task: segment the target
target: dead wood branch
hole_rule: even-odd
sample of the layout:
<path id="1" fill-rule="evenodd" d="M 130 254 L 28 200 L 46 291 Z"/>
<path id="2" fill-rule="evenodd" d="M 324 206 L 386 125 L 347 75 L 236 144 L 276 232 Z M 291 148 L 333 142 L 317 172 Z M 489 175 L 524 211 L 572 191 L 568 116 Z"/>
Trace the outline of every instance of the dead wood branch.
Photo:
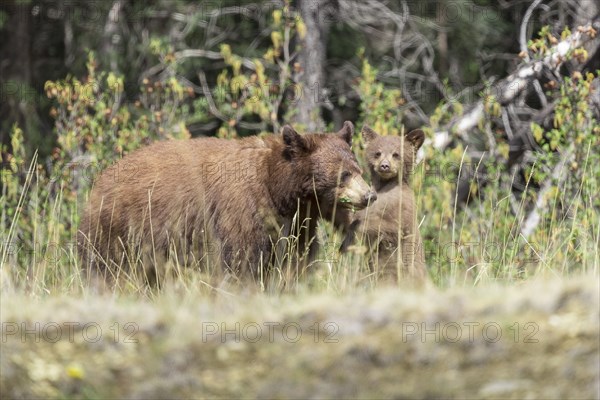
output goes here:
<path id="1" fill-rule="evenodd" d="M 567 61 L 569 53 L 582 46 L 587 42 L 595 37 L 595 31 L 599 28 L 600 22 L 578 28 L 569 36 L 548 50 L 543 58 L 524 63 L 513 73 L 492 87 L 491 92 L 502 106 L 506 106 L 512 102 L 528 88 L 529 84 L 540 77 L 544 71 L 556 71 Z M 436 132 L 433 139 L 426 140 L 425 145 L 432 145 L 439 150 L 445 149 L 456 136 L 467 142 L 469 131 L 477 126 L 485 117 L 484 100 L 479 100 L 462 116 L 451 122 L 446 130 Z"/>

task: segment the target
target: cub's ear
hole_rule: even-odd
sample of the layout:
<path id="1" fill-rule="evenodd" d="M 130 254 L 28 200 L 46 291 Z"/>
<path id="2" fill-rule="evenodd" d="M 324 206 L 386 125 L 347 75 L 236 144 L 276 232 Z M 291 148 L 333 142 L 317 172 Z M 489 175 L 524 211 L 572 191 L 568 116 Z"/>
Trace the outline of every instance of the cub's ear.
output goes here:
<path id="1" fill-rule="evenodd" d="M 341 129 L 337 134 L 345 141 L 350 145 L 352 145 L 352 140 L 354 133 L 354 126 L 351 121 L 345 121 L 342 128 Z"/>
<path id="2" fill-rule="evenodd" d="M 282 129 L 282 134 L 284 143 L 288 154 L 293 155 L 304 153 L 310 151 L 310 146 L 309 142 L 306 138 L 301 135 L 289 125 L 285 125 Z"/>
<path id="3" fill-rule="evenodd" d="M 425 136 L 423 131 L 419 129 L 415 129 L 405 135 L 405 140 L 409 141 L 414 147 L 415 151 L 419 150 L 419 149 L 422 145 L 424 142 Z"/>
<path id="4" fill-rule="evenodd" d="M 362 128 L 361 133 L 365 143 L 367 143 L 377 138 L 378 134 L 368 126 L 364 125 Z"/>

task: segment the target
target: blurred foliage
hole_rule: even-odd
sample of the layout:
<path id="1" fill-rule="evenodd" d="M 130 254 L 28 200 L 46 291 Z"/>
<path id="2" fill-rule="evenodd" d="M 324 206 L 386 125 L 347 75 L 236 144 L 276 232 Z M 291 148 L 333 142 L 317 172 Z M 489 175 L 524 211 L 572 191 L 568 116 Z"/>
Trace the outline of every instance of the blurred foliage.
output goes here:
<path id="1" fill-rule="evenodd" d="M 213 117 L 218 117 L 217 137 L 230 138 L 247 135 L 254 132 L 279 131 L 280 121 L 289 119 L 294 111 L 293 106 L 298 96 L 309 95 L 307 88 L 303 88 L 300 82 L 294 80 L 294 70 L 299 68 L 297 64 L 291 65 L 290 53 L 296 51 L 291 42 L 294 36 L 303 37 L 306 29 L 300 17 L 289 9 L 274 10 L 270 19 L 271 29 L 270 44 L 263 53 L 244 64 L 243 58 L 234 52 L 234 47 L 228 44 L 221 44 L 220 51 L 225 67 L 217 76 L 214 90 L 205 82 L 201 82 L 204 96 L 193 102 L 196 112 L 189 122 L 201 122 Z"/>
<path id="2" fill-rule="evenodd" d="M 249 295 L 223 297 L 198 293 L 201 283 L 190 293 L 162 296 L 154 301 L 125 299 L 96 295 L 35 299 L 19 292 L 3 298 L 0 307 L 5 323 L 0 394 L 4 398 L 116 399 L 121 398 L 439 398 L 597 398 L 598 355 L 598 288 L 593 275 L 568 279 L 556 278 L 511 285 L 419 292 L 412 290 L 381 289 L 372 293 L 320 294 L 304 293 L 280 296 Z M 439 384 L 431 385 L 432 375 Z"/>
<path id="3" fill-rule="evenodd" d="M 369 126 L 381 135 L 401 134 L 400 130 L 402 117 L 401 112 L 402 107 L 406 102 L 399 89 L 391 88 L 387 88 L 378 78 L 378 72 L 376 68 L 372 66 L 368 60 L 363 59 L 362 72 L 362 76 L 356 89 L 361 99 L 361 105 L 360 110 L 363 123 Z"/>

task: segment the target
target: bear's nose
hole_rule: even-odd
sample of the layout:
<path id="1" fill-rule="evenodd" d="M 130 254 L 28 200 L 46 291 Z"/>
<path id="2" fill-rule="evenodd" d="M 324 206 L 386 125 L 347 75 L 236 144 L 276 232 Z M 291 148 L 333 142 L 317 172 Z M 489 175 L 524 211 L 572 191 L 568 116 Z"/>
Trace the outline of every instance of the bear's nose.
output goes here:
<path id="1" fill-rule="evenodd" d="M 383 172 L 389 171 L 390 170 L 390 166 L 388 162 L 382 162 L 379 167 L 379 170 Z"/>

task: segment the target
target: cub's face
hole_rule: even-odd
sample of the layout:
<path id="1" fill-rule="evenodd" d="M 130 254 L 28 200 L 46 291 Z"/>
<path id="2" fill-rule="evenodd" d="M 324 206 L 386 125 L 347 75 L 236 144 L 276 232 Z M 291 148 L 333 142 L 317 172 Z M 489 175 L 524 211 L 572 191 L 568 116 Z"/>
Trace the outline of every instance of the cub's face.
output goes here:
<path id="1" fill-rule="evenodd" d="M 316 195 L 317 199 L 324 204 L 332 205 L 336 203 L 343 207 L 353 209 L 364 209 L 368 204 L 376 199 L 376 194 L 362 177 L 362 172 L 352 151 L 351 146 L 354 129 L 352 123 L 347 121 L 339 132 L 332 134 L 320 134 L 298 135 L 295 140 L 299 138 L 303 142 L 302 146 L 307 149 L 306 155 L 300 163 L 310 165 L 309 180 L 303 190 L 307 195 Z M 284 140 L 288 141 L 285 137 L 293 134 L 284 128 Z"/>
<path id="2" fill-rule="evenodd" d="M 377 176 L 383 181 L 398 179 L 399 174 L 402 174 L 403 180 L 408 181 L 413 170 L 416 153 L 423 143 L 424 139 L 424 133 L 420 130 L 414 130 L 404 136 L 404 138 L 397 136 L 381 136 L 365 125 L 362 130 L 362 135 L 366 145 L 366 157 L 372 175 Z"/>

